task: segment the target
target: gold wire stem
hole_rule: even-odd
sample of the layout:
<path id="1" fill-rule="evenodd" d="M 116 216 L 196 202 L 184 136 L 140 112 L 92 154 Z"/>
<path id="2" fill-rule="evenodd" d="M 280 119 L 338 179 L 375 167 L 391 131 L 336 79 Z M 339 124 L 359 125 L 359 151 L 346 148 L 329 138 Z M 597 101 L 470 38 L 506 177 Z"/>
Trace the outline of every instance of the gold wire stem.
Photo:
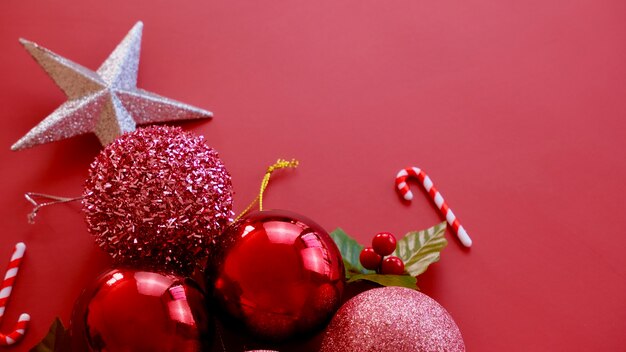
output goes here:
<path id="1" fill-rule="evenodd" d="M 299 161 L 295 159 L 289 161 L 282 159 L 278 159 L 273 165 L 269 166 L 263 178 L 258 196 L 236 217 L 234 221 L 238 220 L 252 209 L 257 202 L 259 203 L 259 210 L 262 211 L 263 209 L 263 195 L 265 191 L 268 186 L 272 173 L 277 170 L 287 168 L 295 168 L 299 165 Z"/>

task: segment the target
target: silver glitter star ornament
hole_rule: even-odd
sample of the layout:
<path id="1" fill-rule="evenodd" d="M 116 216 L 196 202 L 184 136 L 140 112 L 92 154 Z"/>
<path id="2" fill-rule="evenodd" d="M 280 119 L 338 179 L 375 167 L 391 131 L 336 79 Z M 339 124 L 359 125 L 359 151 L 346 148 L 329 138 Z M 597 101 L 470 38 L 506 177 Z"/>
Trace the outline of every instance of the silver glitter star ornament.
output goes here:
<path id="1" fill-rule="evenodd" d="M 136 125 L 167 121 L 206 118 L 213 117 L 211 112 L 201 109 L 136 88 L 143 23 L 138 22 L 99 68 L 95 72 L 56 54 L 32 42 L 22 39 L 20 41 L 26 49 L 65 93 L 69 99 L 59 107 L 12 146 L 11 150 L 19 150 L 41 144 L 60 140 L 87 133 L 94 133 L 104 146 L 122 134 L 135 130 Z"/>

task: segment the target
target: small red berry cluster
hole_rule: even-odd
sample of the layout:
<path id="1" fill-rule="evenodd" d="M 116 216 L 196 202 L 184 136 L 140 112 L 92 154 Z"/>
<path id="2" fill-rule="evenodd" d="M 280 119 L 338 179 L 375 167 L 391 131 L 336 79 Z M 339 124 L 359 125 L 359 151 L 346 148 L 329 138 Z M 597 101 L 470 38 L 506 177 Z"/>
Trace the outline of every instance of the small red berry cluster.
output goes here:
<path id="1" fill-rule="evenodd" d="M 362 266 L 367 269 L 374 270 L 378 273 L 386 275 L 400 275 L 404 274 L 404 264 L 401 259 L 395 256 L 388 256 L 395 251 L 397 244 L 396 238 L 393 234 L 386 232 L 382 232 L 375 235 L 372 241 L 372 247 L 367 247 L 362 250 L 359 258 Z"/>

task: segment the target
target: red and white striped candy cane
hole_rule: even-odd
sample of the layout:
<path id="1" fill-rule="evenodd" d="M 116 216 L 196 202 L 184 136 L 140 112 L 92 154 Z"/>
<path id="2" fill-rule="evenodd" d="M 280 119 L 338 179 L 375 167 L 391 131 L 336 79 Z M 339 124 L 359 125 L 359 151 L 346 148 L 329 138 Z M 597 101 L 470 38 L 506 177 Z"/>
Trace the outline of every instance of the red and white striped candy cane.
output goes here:
<path id="1" fill-rule="evenodd" d="M 434 186 L 430 178 L 420 168 L 414 167 L 409 167 L 399 171 L 395 181 L 398 192 L 403 196 L 405 200 L 409 201 L 413 199 L 413 195 L 407 183 L 407 179 L 412 178 L 419 180 L 422 185 L 431 197 L 436 205 L 444 216 L 449 225 L 453 228 L 457 236 L 462 244 L 467 247 L 471 247 L 472 241 L 468 234 L 445 201 L 442 196 Z"/>
<path id="2" fill-rule="evenodd" d="M 15 248 L 5 275 L 0 291 L 0 320 L 4 314 L 5 309 L 12 290 L 13 285 L 26 248 L 25 244 L 20 242 L 16 244 Z M 12 345 L 21 339 L 24 335 L 31 317 L 25 313 L 20 315 L 19 319 L 12 332 L 7 335 L 0 333 L 0 346 L 5 345 Z"/>

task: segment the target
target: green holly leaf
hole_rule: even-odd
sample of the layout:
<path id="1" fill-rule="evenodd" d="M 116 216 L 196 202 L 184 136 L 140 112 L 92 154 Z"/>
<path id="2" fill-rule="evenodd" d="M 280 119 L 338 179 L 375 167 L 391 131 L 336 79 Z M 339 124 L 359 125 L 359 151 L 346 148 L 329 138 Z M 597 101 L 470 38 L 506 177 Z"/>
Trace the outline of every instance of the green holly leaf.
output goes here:
<path id="1" fill-rule="evenodd" d="M 440 251 L 447 245 L 447 241 L 444 236 L 446 228 L 446 221 L 435 226 L 422 231 L 410 232 L 404 237 L 397 241 L 397 247 L 393 254 L 401 259 L 405 264 L 405 271 L 413 276 L 417 276 L 423 273 L 431 263 L 437 262 L 440 258 Z"/>
<path id="2" fill-rule="evenodd" d="M 367 270 L 361 265 L 359 257 L 361 251 L 364 247 L 344 232 L 341 228 L 336 228 L 330 235 L 339 249 L 343 259 L 344 266 L 346 270 L 346 278 L 349 279 L 352 275 L 364 274 L 372 271 Z"/>
<path id="3" fill-rule="evenodd" d="M 64 327 L 59 317 L 57 317 L 51 325 L 47 335 L 43 339 L 41 342 L 29 350 L 31 352 L 66 352 L 70 351 L 69 342 L 69 334 L 68 330 Z"/>
<path id="4" fill-rule="evenodd" d="M 392 275 L 370 274 L 358 274 L 350 277 L 347 281 L 348 283 L 360 280 L 364 280 L 372 282 L 384 286 L 398 286 L 418 290 L 417 284 L 417 280 L 414 276 L 406 275 Z"/>

